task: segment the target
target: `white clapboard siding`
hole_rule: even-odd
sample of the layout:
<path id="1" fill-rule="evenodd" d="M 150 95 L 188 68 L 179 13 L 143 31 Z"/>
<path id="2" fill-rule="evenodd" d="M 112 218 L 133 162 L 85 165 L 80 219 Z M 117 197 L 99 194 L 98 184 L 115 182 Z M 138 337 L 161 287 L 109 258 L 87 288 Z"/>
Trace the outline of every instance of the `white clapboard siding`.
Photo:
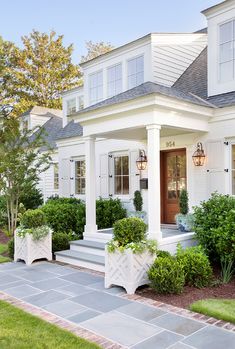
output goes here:
<path id="1" fill-rule="evenodd" d="M 130 173 L 130 197 L 132 198 L 134 197 L 134 193 L 135 191 L 140 189 L 140 177 L 139 172 L 136 165 L 136 161 L 139 156 L 139 150 L 130 150 L 129 155 Z"/>
<path id="2" fill-rule="evenodd" d="M 224 143 L 224 139 L 219 139 L 215 140 L 207 141 L 205 152 L 206 150 L 207 164 L 206 162 L 207 176 L 207 185 L 208 195 L 216 191 L 219 193 L 224 194 L 225 192 L 225 182 L 227 173 L 225 170 L 225 151 L 227 151 L 226 147 Z"/>
<path id="3" fill-rule="evenodd" d="M 197 57 L 205 47 L 206 44 L 205 39 L 200 39 L 184 45 L 176 44 L 163 45 L 155 44 L 153 47 L 153 74 L 154 82 L 168 86 L 172 86 L 176 81 L 189 66 Z"/>
<path id="4" fill-rule="evenodd" d="M 100 196 L 103 198 L 108 198 L 109 196 L 109 177 L 108 158 L 108 154 L 101 154 L 100 157 Z"/>
<path id="5" fill-rule="evenodd" d="M 61 196 L 65 197 L 69 197 L 71 193 L 70 186 L 70 164 L 71 166 L 70 159 L 68 158 L 64 159 L 62 159 L 60 169 L 60 178 L 61 178 L 60 182 L 61 188 Z"/>

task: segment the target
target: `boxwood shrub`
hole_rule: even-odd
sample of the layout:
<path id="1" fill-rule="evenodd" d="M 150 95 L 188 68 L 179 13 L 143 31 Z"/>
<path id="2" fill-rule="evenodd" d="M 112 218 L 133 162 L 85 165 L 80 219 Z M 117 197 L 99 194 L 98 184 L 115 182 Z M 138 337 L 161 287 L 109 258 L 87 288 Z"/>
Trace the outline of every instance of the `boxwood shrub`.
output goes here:
<path id="1" fill-rule="evenodd" d="M 152 287 L 157 293 L 162 294 L 180 294 L 183 290 L 185 282 L 185 276 L 182 264 L 174 257 L 170 256 L 163 257 L 157 257 L 153 264 L 150 268 L 148 272 L 148 276 Z"/>
<path id="2" fill-rule="evenodd" d="M 185 284 L 192 286 L 198 287 L 199 288 L 208 286 L 211 282 L 213 273 L 208 256 L 204 253 L 203 249 L 199 246 L 183 249 L 179 243 L 177 249 L 176 257 L 178 262 L 183 266 L 183 270 L 185 275 Z"/>
<path id="3" fill-rule="evenodd" d="M 235 215 L 235 198 L 227 195 L 222 195 L 217 193 L 213 193 L 210 199 L 201 203 L 199 207 L 194 207 L 195 228 L 196 238 L 201 246 L 204 248 L 206 252 L 212 260 L 218 261 L 230 254 L 235 255 L 235 231 L 234 227 L 235 225 L 234 221 Z"/>
<path id="4" fill-rule="evenodd" d="M 96 202 L 96 214 L 97 224 L 99 229 L 104 229 L 113 227 L 114 223 L 119 220 L 125 218 L 127 215 L 126 209 L 122 206 L 120 199 L 105 199 L 99 198 Z"/>
<path id="5" fill-rule="evenodd" d="M 52 234 L 52 249 L 53 253 L 57 251 L 60 251 L 69 249 L 69 247 L 70 235 L 66 233 L 60 232 L 56 232 Z"/>
<path id="6" fill-rule="evenodd" d="M 20 224 L 25 228 L 34 228 L 46 225 L 46 216 L 44 212 L 40 209 L 30 210 L 32 209 L 25 211 L 20 220 Z"/>
<path id="7" fill-rule="evenodd" d="M 121 246 L 125 246 L 130 243 L 137 243 L 142 241 L 146 239 L 146 235 L 147 225 L 140 218 L 136 218 L 132 217 L 130 218 L 125 218 L 118 221 L 114 224 L 113 240 L 118 242 L 120 247 Z"/>

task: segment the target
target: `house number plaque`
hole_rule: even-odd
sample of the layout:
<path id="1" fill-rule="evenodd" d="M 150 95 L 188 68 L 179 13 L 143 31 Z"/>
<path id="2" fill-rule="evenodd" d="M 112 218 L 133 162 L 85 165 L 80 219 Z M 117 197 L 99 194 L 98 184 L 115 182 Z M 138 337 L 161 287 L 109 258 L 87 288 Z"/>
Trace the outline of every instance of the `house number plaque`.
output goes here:
<path id="1" fill-rule="evenodd" d="M 175 147 L 175 141 L 168 141 L 167 143 L 166 141 L 166 146 L 167 148 L 174 147 Z"/>

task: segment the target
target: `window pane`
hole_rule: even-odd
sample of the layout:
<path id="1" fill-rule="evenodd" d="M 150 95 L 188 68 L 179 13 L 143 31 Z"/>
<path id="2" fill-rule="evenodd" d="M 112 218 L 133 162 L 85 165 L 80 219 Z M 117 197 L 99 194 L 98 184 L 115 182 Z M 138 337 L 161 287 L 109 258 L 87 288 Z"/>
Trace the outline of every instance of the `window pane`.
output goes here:
<path id="1" fill-rule="evenodd" d="M 233 79 L 233 61 L 229 61 L 231 62 L 221 63 L 220 66 L 220 81 L 223 82 L 229 81 Z"/>
<path id="2" fill-rule="evenodd" d="M 121 178 L 123 177 L 119 176 L 116 176 L 115 179 L 115 194 L 120 195 L 122 194 L 121 185 Z"/>
<path id="3" fill-rule="evenodd" d="M 229 22 L 224 24 L 220 26 L 220 43 L 223 43 L 234 40 L 233 39 L 233 22 L 231 21 Z"/>
<path id="4" fill-rule="evenodd" d="M 232 60 L 233 60 L 233 42 L 228 42 L 230 43 L 227 43 L 220 45 L 220 61 L 221 63 L 226 62 Z"/>
<path id="5" fill-rule="evenodd" d="M 76 112 L 76 99 L 74 98 L 67 101 L 67 115 L 70 115 Z"/>
<path id="6" fill-rule="evenodd" d="M 128 75 L 132 75 L 136 73 L 136 59 L 133 59 L 129 61 L 128 64 Z"/>
<path id="7" fill-rule="evenodd" d="M 121 175 L 121 157 L 116 157 L 114 158 L 115 166 L 115 175 Z"/>
<path id="8" fill-rule="evenodd" d="M 129 160 L 128 156 L 123 156 L 122 159 L 122 166 L 123 166 L 122 170 L 122 174 L 125 175 L 129 175 Z"/>
<path id="9" fill-rule="evenodd" d="M 143 72 L 144 68 L 144 61 L 142 55 L 140 58 L 139 56 L 136 60 L 136 70 L 137 74 L 139 72 Z"/>
<path id="10" fill-rule="evenodd" d="M 89 98 L 90 104 L 95 104 L 95 103 L 100 101 L 103 97 L 103 73 L 102 71 L 93 74 L 89 76 Z"/>
<path id="11" fill-rule="evenodd" d="M 115 95 L 115 82 L 110 82 L 108 85 L 108 97 L 112 97 L 111 96 Z"/>
<path id="12" fill-rule="evenodd" d="M 136 75 L 136 84 L 137 86 L 143 83 L 144 81 L 144 79 L 143 72 L 139 73 Z"/>
<path id="13" fill-rule="evenodd" d="M 136 75 L 132 75 L 128 77 L 128 88 L 130 89 L 136 86 Z"/>
<path id="14" fill-rule="evenodd" d="M 123 195 L 128 195 L 129 193 L 129 176 L 124 176 L 123 179 Z"/>
<path id="15" fill-rule="evenodd" d="M 122 92 L 122 80 L 117 80 L 116 83 L 116 89 L 115 94 L 118 94 Z"/>

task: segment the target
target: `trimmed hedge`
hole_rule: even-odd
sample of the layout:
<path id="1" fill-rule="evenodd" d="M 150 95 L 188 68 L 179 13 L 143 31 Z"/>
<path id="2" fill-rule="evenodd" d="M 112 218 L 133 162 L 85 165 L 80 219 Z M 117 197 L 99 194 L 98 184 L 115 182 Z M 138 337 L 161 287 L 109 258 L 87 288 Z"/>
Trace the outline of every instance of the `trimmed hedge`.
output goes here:
<path id="1" fill-rule="evenodd" d="M 196 238 L 201 246 L 203 247 L 211 259 L 219 262 L 221 259 L 229 257 L 235 259 L 235 198 L 227 195 L 222 195 L 214 192 L 209 200 L 201 202 L 200 206 L 194 208 L 194 227 Z"/>
<path id="2" fill-rule="evenodd" d="M 168 256 L 164 257 L 157 257 L 153 264 L 150 268 L 148 272 L 148 276 L 151 283 L 151 287 L 159 294 L 178 294 L 182 293 L 185 282 L 185 277 L 183 267 L 179 261 L 175 257 Z"/>

